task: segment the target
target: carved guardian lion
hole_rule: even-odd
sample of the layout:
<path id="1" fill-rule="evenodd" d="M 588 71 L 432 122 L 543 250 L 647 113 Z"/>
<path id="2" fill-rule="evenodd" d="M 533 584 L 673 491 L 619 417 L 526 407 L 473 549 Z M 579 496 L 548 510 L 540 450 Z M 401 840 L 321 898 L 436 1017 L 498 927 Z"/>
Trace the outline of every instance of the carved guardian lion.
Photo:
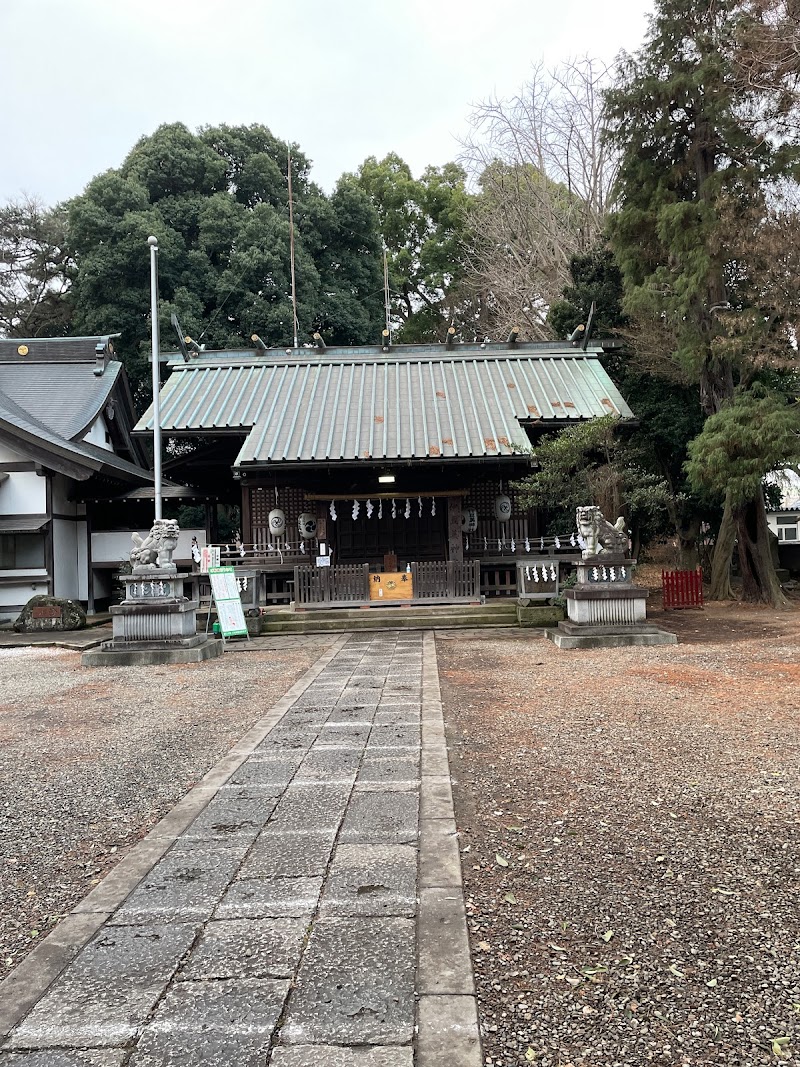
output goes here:
<path id="1" fill-rule="evenodd" d="M 604 518 L 598 506 L 584 506 L 576 508 L 576 520 L 578 531 L 584 543 L 582 554 L 583 559 L 598 556 L 607 556 L 626 557 L 629 546 L 624 517 L 619 517 L 614 525 Z"/>

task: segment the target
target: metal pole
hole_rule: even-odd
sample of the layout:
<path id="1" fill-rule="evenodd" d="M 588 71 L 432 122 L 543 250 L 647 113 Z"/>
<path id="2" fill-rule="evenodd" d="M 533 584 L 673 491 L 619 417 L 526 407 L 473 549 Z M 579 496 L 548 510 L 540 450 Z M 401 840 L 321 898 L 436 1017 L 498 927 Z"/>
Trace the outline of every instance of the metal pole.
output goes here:
<path id="1" fill-rule="evenodd" d="M 293 211 L 292 175 L 291 149 L 290 145 L 287 149 L 287 170 L 289 205 L 290 239 L 290 262 L 291 284 L 291 294 L 293 321 L 293 348 L 298 349 L 298 325 L 296 292 L 295 269 L 294 234 Z"/>
<path id="2" fill-rule="evenodd" d="M 153 405 L 154 486 L 155 494 L 155 520 L 162 519 L 162 454 L 160 408 L 160 378 L 159 369 L 160 349 L 158 303 L 158 242 L 156 236 L 150 236 L 147 241 L 150 248 L 151 298 L 152 365 Z"/>

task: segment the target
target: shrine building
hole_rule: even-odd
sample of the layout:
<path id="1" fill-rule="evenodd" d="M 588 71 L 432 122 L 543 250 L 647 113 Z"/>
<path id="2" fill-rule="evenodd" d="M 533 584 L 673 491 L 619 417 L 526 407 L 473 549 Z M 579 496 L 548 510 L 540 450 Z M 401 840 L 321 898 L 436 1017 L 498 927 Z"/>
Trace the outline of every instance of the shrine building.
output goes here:
<path id="1" fill-rule="evenodd" d="M 379 574 L 414 574 L 414 598 L 459 599 L 519 593 L 519 570 L 571 546 L 546 535 L 542 515 L 521 505 L 512 483 L 531 471 L 532 446 L 543 433 L 609 414 L 628 420 L 633 415 L 600 363 L 601 345 L 578 348 L 569 342 L 516 342 L 509 342 L 326 347 L 320 337 L 313 348 L 183 352 L 169 362 L 169 376 L 160 393 L 161 426 L 165 438 L 195 442 L 194 450 L 165 464 L 170 477 L 206 499 L 236 500 L 241 506 L 241 535 L 235 542 L 221 545 L 221 557 L 247 570 L 256 579 L 260 603 L 350 603 L 363 600 L 367 575 L 380 586 Z M 151 436 L 153 428 L 152 406 L 134 428 L 134 435 Z"/>

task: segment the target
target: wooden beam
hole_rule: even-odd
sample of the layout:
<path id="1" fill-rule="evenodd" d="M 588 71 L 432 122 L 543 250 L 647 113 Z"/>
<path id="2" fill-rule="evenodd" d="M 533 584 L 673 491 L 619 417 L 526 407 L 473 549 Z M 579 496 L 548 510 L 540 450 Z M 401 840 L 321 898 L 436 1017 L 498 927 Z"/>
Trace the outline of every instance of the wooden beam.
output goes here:
<path id="1" fill-rule="evenodd" d="M 350 492 L 319 494 L 305 493 L 306 499 L 310 501 L 353 500 L 384 500 L 399 499 L 408 497 L 413 500 L 420 496 L 424 498 L 449 498 L 464 497 L 469 495 L 470 489 L 466 488 L 462 490 L 446 490 L 430 491 L 406 490 L 394 492 L 366 493 L 362 492 L 354 493 Z"/>

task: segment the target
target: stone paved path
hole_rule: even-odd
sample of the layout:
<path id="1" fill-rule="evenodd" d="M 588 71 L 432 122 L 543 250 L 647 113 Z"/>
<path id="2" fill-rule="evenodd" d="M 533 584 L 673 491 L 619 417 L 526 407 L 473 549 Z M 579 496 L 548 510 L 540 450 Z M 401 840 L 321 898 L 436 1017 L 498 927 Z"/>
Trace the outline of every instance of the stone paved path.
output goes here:
<path id="1" fill-rule="evenodd" d="M 0 987 L 0 1067 L 185 1067 L 202 1064 L 237 1067 L 479 1067 L 481 1061 L 447 758 L 432 634 L 392 632 L 342 637 L 271 713 L 206 777 Z"/>

